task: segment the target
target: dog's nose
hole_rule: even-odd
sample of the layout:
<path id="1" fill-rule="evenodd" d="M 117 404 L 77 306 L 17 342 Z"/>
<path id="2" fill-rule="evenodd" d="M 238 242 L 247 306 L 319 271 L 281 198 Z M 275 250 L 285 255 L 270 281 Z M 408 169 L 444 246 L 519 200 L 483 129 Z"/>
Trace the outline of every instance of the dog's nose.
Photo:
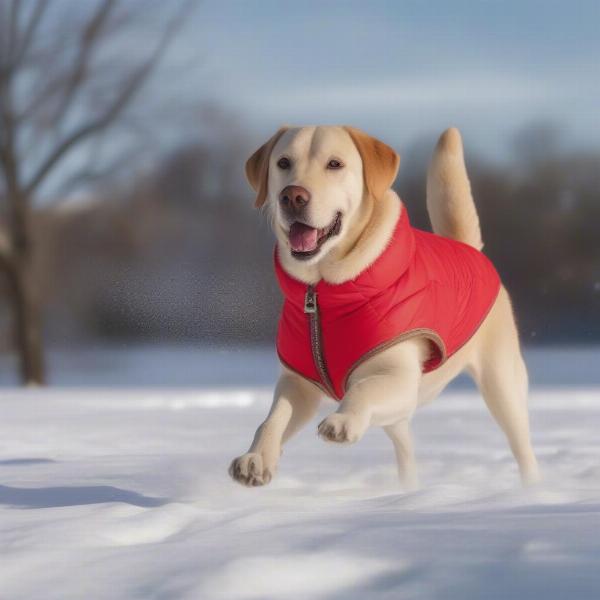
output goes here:
<path id="1" fill-rule="evenodd" d="M 279 197 L 280 204 L 285 208 L 289 208 L 295 211 L 299 211 L 309 203 L 310 199 L 310 192 L 304 188 L 296 185 L 289 185 L 282 190 Z"/>

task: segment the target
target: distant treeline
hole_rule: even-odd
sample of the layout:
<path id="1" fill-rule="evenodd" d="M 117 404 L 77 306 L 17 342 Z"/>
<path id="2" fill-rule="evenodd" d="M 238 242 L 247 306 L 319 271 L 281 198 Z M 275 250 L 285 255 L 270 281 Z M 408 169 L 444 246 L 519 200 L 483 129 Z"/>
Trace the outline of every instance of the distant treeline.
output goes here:
<path id="1" fill-rule="evenodd" d="M 259 342 L 272 339 L 280 300 L 272 271 L 272 237 L 265 219 L 252 208 L 252 192 L 243 182 L 243 166 L 247 148 L 197 143 L 181 149 L 125 190 L 106 191 L 93 202 L 38 212 L 35 225 L 39 232 L 37 268 L 44 293 L 48 341 L 57 343 L 90 338 L 137 339 L 149 341 L 195 340 L 199 343 Z M 558 144 L 548 142 L 547 131 L 524 132 L 510 164 L 486 164 L 466 156 L 482 226 L 486 253 L 494 260 L 513 298 L 524 342 L 600 342 L 600 153 L 593 151 L 561 151 Z M 425 206 L 426 156 L 410 157 L 410 148 L 405 152 L 397 186 L 415 225 L 429 229 Z"/>

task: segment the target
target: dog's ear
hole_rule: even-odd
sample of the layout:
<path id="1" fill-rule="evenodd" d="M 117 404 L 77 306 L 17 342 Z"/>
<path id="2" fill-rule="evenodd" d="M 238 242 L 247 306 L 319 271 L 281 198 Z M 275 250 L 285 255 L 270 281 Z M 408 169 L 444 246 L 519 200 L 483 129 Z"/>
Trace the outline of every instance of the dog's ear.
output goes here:
<path id="1" fill-rule="evenodd" d="M 343 128 L 348 132 L 359 152 L 363 163 L 363 173 L 366 190 L 375 198 L 381 198 L 385 192 L 392 186 L 397 174 L 400 162 L 400 157 L 391 147 L 384 143 L 355 128 L 347 126 Z"/>
<path id="2" fill-rule="evenodd" d="M 266 200 L 268 183 L 268 171 L 270 155 L 274 146 L 283 133 L 289 128 L 281 127 L 270 139 L 253 153 L 247 161 L 245 167 L 246 176 L 251 186 L 257 193 L 255 205 L 258 209 L 262 206 Z"/>

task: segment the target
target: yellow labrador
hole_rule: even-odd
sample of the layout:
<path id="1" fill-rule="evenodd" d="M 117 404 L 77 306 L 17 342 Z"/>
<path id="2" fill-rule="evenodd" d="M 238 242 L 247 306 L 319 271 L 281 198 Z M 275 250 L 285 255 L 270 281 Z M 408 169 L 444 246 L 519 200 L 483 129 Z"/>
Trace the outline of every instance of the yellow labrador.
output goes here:
<path id="1" fill-rule="evenodd" d="M 266 207 L 276 236 L 281 267 L 295 279 L 308 285 L 323 281 L 339 285 L 357 277 L 384 252 L 404 207 L 392 187 L 400 159 L 390 147 L 358 130 L 344 127 L 321 126 L 281 129 L 247 160 L 246 176 L 257 193 L 256 205 Z M 416 407 L 435 398 L 456 375 L 466 370 L 475 380 L 491 412 L 506 435 L 525 484 L 539 480 L 537 461 L 530 442 L 527 403 L 527 372 L 521 354 L 510 298 L 502 286 L 493 306 L 471 339 L 438 368 L 423 375 L 423 365 L 430 353 L 428 341 L 423 337 L 411 337 L 373 354 L 350 373 L 344 395 L 336 410 L 319 424 L 319 435 L 327 441 L 342 443 L 359 441 L 369 426 L 381 426 L 393 442 L 401 481 L 408 490 L 419 486 L 409 424 Z M 276 472 L 283 444 L 314 416 L 324 395 L 322 388 L 283 365 L 270 412 L 257 431 L 247 453 L 233 460 L 229 470 L 233 479 L 249 487 L 267 484 Z M 442 134 L 432 158 L 427 181 L 427 205 L 434 232 L 481 249 L 482 245 L 479 223 L 464 163 L 461 136 L 455 128 Z M 302 223 L 294 225 L 294 216 L 302 212 Z"/>

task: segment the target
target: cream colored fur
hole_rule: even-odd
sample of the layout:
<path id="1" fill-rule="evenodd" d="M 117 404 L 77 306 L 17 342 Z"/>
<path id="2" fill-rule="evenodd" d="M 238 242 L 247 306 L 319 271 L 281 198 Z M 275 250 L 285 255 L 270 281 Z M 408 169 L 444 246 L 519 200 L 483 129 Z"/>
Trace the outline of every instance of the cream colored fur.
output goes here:
<path id="1" fill-rule="evenodd" d="M 261 184 L 267 186 L 265 200 L 272 219 L 282 266 L 293 276 L 309 284 L 321 279 L 338 284 L 356 276 L 379 256 L 389 241 L 402 206 L 391 188 L 376 199 L 364 182 L 374 174 L 365 172 L 378 156 L 361 156 L 347 129 L 339 127 L 306 127 L 286 130 L 277 140 L 260 172 L 268 179 Z M 517 462 L 524 484 L 539 480 L 537 462 L 530 443 L 527 404 L 527 372 L 522 358 L 509 296 L 503 287 L 488 316 L 470 341 L 436 370 L 423 376 L 421 367 L 429 352 L 427 340 L 415 338 L 401 342 L 371 357 L 354 370 L 349 378 L 347 393 L 334 412 L 323 420 L 318 428 L 319 435 L 328 442 L 351 443 L 358 441 L 370 426 L 381 426 L 392 440 L 401 481 L 408 490 L 419 486 L 409 422 L 417 407 L 432 400 L 462 371 L 468 372 L 476 382 L 490 411 L 504 432 Z M 323 398 L 323 392 L 313 383 L 283 367 L 270 413 L 259 428 L 247 453 L 235 459 L 230 466 L 230 475 L 243 485 L 256 486 L 267 484 L 276 471 L 283 443 L 314 416 Z M 457 130 L 451 128 L 442 135 L 433 155 L 428 177 L 428 208 L 435 232 L 470 244 L 478 248 L 482 246 L 479 224 L 464 164 L 461 139 Z M 324 244 L 320 253 L 308 262 L 297 261 L 290 253 L 285 221 L 279 211 L 277 200 L 280 190 L 289 184 L 302 185 L 312 192 L 310 219 L 313 227 L 324 227 L 339 210 L 343 215 L 342 232 Z M 343 161 L 345 173 L 328 173 L 323 166 L 332 154 Z M 275 167 L 280 155 L 292 157 L 298 168 L 292 172 L 282 172 Z"/>
<path id="2" fill-rule="evenodd" d="M 443 236 L 462 241 L 478 249 L 482 249 L 483 245 L 478 216 L 472 196 L 470 184 L 465 166 L 461 136 L 457 128 L 450 128 L 442 134 L 439 140 L 428 171 L 427 184 L 427 207 L 434 232 Z"/>
<path id="3" fill-rule="evenodd" d="M 341 127 L 307 127 L 288 129 L 279 139 L 271 152 L 267 198 L 267 207 L 278 242 L 279 256 L 284 269 L 296 278 L 306 283 L 314 283 L 322 279 L 338 284 L 351 279 L 376 260 L 392 235 L 401 207 L 395 192 L 390 189 L 376 202 L 365 195 L 362 172 L 362 160 L 349 134 Z M 286 228 L 277 201 L 278 193 L 287 185 L 300 182 L 312 192 L 311 213 L 311 223 L 318 227 L 327 225 L 338 210 L 343 210 L 345 223 L 341 235 L 325 244 L 322 250 L 322 256 L 308 262 L 300 262 L 290 255 Z M 290 157 L 306 157 L 294 172 L 283 172 L 275 168 L 276 159 L 284 155 Z M 344 157 L 345 168 L 339 173 L 332 174 L 324 169 L 323 165 L 331 156 Z"/>

